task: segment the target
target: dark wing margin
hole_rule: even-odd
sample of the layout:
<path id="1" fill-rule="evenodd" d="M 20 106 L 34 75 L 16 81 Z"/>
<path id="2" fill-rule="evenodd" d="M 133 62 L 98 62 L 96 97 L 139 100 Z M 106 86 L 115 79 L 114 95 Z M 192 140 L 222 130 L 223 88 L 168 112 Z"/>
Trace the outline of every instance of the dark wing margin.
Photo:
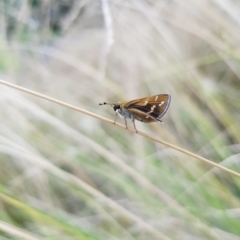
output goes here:
<path id="1" fill-rule="evenodd" d="M 166 106 L 164 103 L 163 108 L 159 108 L 163 110 L 162 111 L 157 118 L 157 120 L 160 120 L 165 114 L 167 112 L 171 102 L 171 96 L 169 95 L 167 95 L 168 97 L 166 104 Z"/>

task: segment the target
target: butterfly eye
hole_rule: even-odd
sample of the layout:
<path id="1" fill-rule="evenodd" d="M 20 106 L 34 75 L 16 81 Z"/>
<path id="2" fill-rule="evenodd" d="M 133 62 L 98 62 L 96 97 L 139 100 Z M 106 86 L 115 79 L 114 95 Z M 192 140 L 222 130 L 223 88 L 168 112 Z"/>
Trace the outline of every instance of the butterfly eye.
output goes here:
<path id="1" fill-rule="evenodd" d="M 113 108 L 115 112 L 117 109 L 120 109 L 120 105 L 114 105 Z"/>

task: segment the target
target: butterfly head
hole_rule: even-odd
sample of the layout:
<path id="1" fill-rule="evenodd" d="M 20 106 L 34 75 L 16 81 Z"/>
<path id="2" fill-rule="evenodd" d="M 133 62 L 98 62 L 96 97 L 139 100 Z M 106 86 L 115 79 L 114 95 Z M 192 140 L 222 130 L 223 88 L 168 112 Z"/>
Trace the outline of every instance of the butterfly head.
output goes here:
<path id="1" fill-rule="evenodd" d="M 119 104 L 115 104 L 112 106 L 115 112 L 118 112 L 120 108 L 121 108 Z"/>
<path id="2" fill-rule="evenodd" d="M 100 105 L 109 105 L 113 108 L 115 112 L 117 112 L 121 109 L 120 104 L 116 103 L 108 103 L 104 102 L 99 104 Z"/>

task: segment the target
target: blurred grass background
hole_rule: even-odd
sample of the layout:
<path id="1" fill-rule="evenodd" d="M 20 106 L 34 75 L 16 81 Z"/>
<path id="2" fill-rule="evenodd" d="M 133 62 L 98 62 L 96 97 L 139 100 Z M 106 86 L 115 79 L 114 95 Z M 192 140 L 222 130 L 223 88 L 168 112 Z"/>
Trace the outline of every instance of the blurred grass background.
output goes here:
<path id="1" fill-rule="evenodd" d="M 236 171 L 240 172 L 239 162 L 240 136 L 239 112 L 240 106 L 240 2 L 232 0 L 219 1 L 177 0 L 168 1 L 140 0 L 127 1 L 55 0 L 0 0 L 0 79 L 11 82 L 114 120 L 114 111 L 109 107 L 99 107 L 98 102 L 125 101 L 166 92 L 173 97 L 169 111 L 163 119 L 165 125 L 136 123 L 139 130 L 182 147 Z M 126 239 L 225 239 L 240 240 L 240 179 L 202 163 L 195 159 L 108 124 L 71 110 L 0 85 L 0 240 L 13 239 L 81 239 L 85 240 Z"/>

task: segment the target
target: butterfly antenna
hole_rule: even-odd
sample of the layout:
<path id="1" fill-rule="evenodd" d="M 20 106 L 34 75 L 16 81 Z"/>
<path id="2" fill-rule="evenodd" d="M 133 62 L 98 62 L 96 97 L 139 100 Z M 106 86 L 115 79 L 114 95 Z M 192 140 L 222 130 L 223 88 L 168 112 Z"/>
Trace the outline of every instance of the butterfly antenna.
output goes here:
<path id="1" fill-rule="evenodd" d="M 110 103 L 102 102 L 104 103 L 99 103 L 99 105 L 113 105 Z"/>

